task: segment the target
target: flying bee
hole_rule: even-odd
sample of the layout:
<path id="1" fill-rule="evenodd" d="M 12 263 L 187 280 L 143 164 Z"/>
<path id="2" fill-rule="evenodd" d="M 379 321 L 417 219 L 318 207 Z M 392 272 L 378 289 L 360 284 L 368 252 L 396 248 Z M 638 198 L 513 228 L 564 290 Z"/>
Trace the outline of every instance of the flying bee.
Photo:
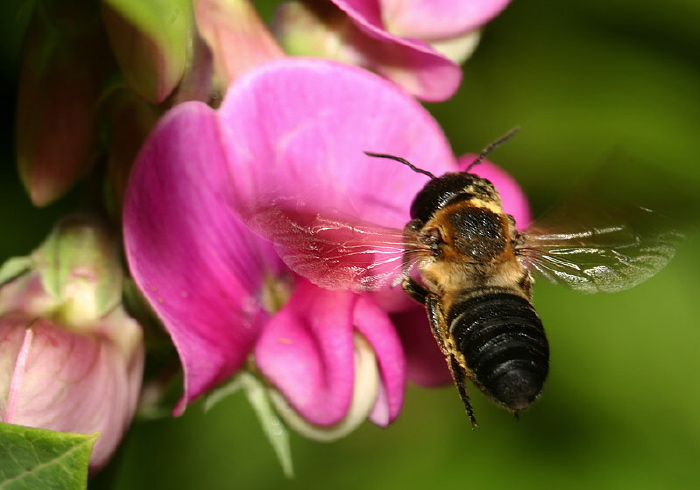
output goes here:
<path id="1" fill-rule="evenodd" d="M 573 206 L 563 206 L 535 221 L 525 231 L 518 231 L 513 217 L 504 212 L 501 199 L 493 183 L 470 172 L 496 146 L 511 136 L 512 132 L 486 148 L 465 171 L 436 176 L 397 156 L 367 152 L 367 156 L 395 160 L 430 178 L 410 206 L 410 222 L 401 230 L 380 226 L 331 212 L 324 214 L 278 203 L 248 215 L 250 228 L 273 242 L 288 267 L 321 287 L 362 292 L 377 290 L 388 284 L 401 285 L 405 293 L 426 307 L 430 328 L 445 358 L 472 425 L 477 425 L 466 387 L 467 379 L 494 402 L 517 415 L 539 397 L 549 370 L 549 347 L 542 323 L 531 303 L 533 274 L 584 292 L 615 292 L 633 287 L 656 273 L 670 261 L 681 234 L 670 229 L 665 216 L 643 207 L 630 206 L 601 208 L 592 202 L 578 202 Z"/>

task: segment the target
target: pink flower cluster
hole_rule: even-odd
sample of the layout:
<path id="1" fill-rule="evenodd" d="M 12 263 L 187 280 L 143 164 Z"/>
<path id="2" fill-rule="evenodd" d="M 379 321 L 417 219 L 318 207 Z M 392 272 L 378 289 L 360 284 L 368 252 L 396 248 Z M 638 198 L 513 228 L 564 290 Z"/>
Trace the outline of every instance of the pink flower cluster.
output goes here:
<path id="1" fill-rule="evenodd" d="M 268 29 L 249 0 L 180 0 L 174 3 L 114 0 L 93 9 L 76 2 L 52 5 L 50 15 L 35 10 L 27 34 L 18 101 L 17 149 L 19 173 L 33 203 L 39 207 L 58 199 L 85 176 L 94 186 L 91 203 L 101 219 L 81 222 L 78 235 L 96 238 L 78 241 L 74 231 L 54 233 L 48 243 L 61 253 L 53 255 L 40 247 L 17 274 L 15 261 L 0 268 L 0 341 L 7 346 L 0 354 L 0 415 L 3 421 L 65 431 L 103 431 L 91 460 L 94 469 L 107 461 L 133 417 L 142 380 L 144 347 L 142 329 L 121 307 L 123 273 L 132 278 L 172 340 L 184 370 L 184 393 L 173 413 L 181 414 L 188 404 L 243 373 L 251 373 L 265 387 L 274 406 L 291 426 L 310 437 L 328 439 L 345 434 L 367 419 L 384 427 L 400 414 L 407 379 L 429 386 L 448 381 L 447 370 L 430 335 L 424 311 L 395 287 L 367 294 L 320 288 L 285 263 L 276 245 L 251 232 L 250 209 L 291 202 L 317 213 L 329 211 L 400 230 L 409 219 L 409 205 L 427 179 L 396 162 L 368 157 L 366 151 L 399 156 L 436 175 L 465 168 L 474 156 L 455 158 L 438 124 L 417 101 L 444 101 L 454 94 L 462 80 L 461 64 L 477 45 L 481 27 L 505 8 L 507 0 L 432 1 L 368 0 L 297 0 L 280 3 Z M 527 204 L 515 181 L 488 161 L 477 169 L 499 187 L 507 211 L 521 223 L 529 220 Z M 122 230 L 129 271 L 123 270 L 116 244 Z M 48 387 L 39 377 L 48 373 L 63 380 Z M 65 354 L 74 349 L 85 353 L 80 360 Z"/>

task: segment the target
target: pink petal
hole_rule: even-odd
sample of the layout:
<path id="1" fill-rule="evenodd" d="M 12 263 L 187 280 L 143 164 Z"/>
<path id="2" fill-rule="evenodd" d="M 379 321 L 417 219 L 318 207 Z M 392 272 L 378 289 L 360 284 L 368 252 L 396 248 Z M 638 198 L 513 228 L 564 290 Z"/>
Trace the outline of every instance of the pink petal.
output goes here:
<path id="1" fill-rule="evenodd" d="M 462 73 L 458 65 L 441 54 L 425 42 L 415 38 L 403 37 L 399 34 L 389 32 L 384 25 L 377 1 L 362 1 L 332 0 L 343 11 L 344 11 L 367 37 L 353 39 L 353 43 L 367 59 L 368 67 L 392 80 L 420 99 L 434 102 L 448 99 L 455 93 L 461 81 Z"/>
<path id="2" fill-rule="evenodd" d="M 437 174 L 455 169 L 454 158 L 442 131 L 425 109 L 390 83 L 362 69 L 321 60 L 290 59 L 268 64 L 243 76 L 230 89 L 219 112 L 226 151 L 234 172 L 236 191 L 244 207 L 280 198 L 315 209 L 331 209 L 383 225 L 402 228 L 409 219 L 409 203 L 428 179 L 397 162 L 365 156 L 365 151 L 393 154 L 408 159 L 418 166 Z"/>
<path id="3" fill-rule="evenodd" d="M 530 222 L 532 218 L 528 201 L 524 192 L 517 182 L 513 177 L 500 167 L 490 162 L 485 160 L 473 169 L 473 173 L 492 182 L 500 194 L 503 204 L 503 208 L 505 212 L 513 216 L 519 229 L 524 229 Z M 473 154 L 466 154 L 458 158 L 458 167 L 463 170 L 474 161 L 477 155 Z"/>
<path id="4" fill-rule="evenodd" d="M 403 404 L 406 380 L 406 365 L 401 343 L 393 324 L 385 312 L 367 295 L 362 295 L 357 302 L 353 314 L 353 325 L 368 341 L 374 350 L 379 366 L 382 382 L 377 401 L 369 417 L 376 424 L 385 426 L 394 421 L 399 414 Z"/>
<path id="5" fill-rule="evenodd" d="M 267 316 L 261 309 L 258 292 L 266 274 L 274 276 L 280 272 L 281 264 L 270 245 L 250 234 L 231 209 L 231 176 L 221 145 L 221 137 L 214 112 L 205 105 L 194 102 L 180 105 L 164 117 L 145 145 L 134 167 L 125 200 L 124 227 L 126 253 L 134 279 L 166 326 L 179 353 L 185 371 L 185 393 L 175 413 L 181 413 L 185 404 L 230 376 L 245 360 Z"/>
<path id="6" fill-rule="evenodd" d="M 445 357 L 440 350 L 436 341 L 431 332 L 425 308 L 415 303 L 412 308 L 401 312 L 392 313 L 391 317 L 401 338 L 406 358 L 408 380 L 423 386 L 437 386 L 447 384 L 452 381 L 446 362 Z"/>
<path id="7" fill-rule="evenodd" d="M 402 407 L 405 384 L 405 364 L 399 339 L 387 315 L 367 296 L 361 296 L 345 292 L 333 292 L 319 288 L 302 279 L 288 304 L 272 319 L 255 348 L 256 363 L 265 375 L 305 420 L 317 425 L 331 425 L 344 419 L 352 400 L 355 374 L 353 331 L 358 330 L 370 344 L 378 361 L 381 378 L 380 393 L 370 416 L 371 420 L 380 425 L 386 425 L 397 417 Z"/>
<path id="8" fill-rule="evenodd" d="M 358 296 L 348 292 L 333 292 L 316 287 L 304 280 L 300 280 L 290 300 L 269 322 L 255 347 L 256 364 L 265 376 L 285 397 L 293 408 L 307 421 L 317 425 L 332 425 L 343 419 L 351 403 L 354 385 L 354 352 L 352 314 Z"/>
<path id="9" fill-rule="evenodd" d="M 347 4 L 352 4 L 359 9 L 362 3 L 367 8 L 366 4 L 380 4 L 382 18 L 387 30 L 398 36 L 417 38 L 427 40 L 437 40 L 455 37 L 477 28 L 489 21 L 503 10 L 510 0 L 413 0 L 409 2 L 402 0 L 346 0 Z"/>
<path id="10" fill-rule="evenodd" d="M 143 363 L 142 344 L 137 344 L 135 349 L 123 349 L 105 337 L 85 336 L 74 334 L 43 319 L 14 315 L 5 315 L 0 321 L 0 343 L 3 347 L 0 356 L 0 367 L 3 377 L 0 381 L 0 400 L 4 401 L 0 407 L 0 418 L 2 422 L 68 432 L 92 433 L 96 431 L 102 432 L 95 445 L 90 464 L 93 469 L 103 466 L 114 451 L 131 421 L 134 411 L 141 382 Z M 140 333 L 140 328 L 119 309 L 121 329 Z"/>

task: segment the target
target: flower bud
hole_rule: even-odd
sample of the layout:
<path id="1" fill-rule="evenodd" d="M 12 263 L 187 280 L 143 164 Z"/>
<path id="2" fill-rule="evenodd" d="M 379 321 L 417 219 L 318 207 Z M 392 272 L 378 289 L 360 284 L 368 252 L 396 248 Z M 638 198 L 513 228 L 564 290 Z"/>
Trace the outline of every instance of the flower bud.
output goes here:
<path id="1" fill-rule="evenodd" d="M 254 6 L 247 0 L 194 0 L 195 16 L 199 32 L 213 54 L 215 77 L 224 88 L 243 72 L 255 66 L 271 60 L 283 57 L 284 53 L 260 18 Z"/>
<path id="2" fill-rule="evenodd" d="M 143 338 L 141 328 L 123 309 L 120 302 L 122 277 L 116 243 L 107 229 L 92 219 L 73 217 L 61 222 L 45 242 L 28 258 L 9 260 L 0 270 L 0 359 L 0 422 L 16 424 L 66 432 L 101 433 L 92 453 L 90 465 L 93 470 L 104 465 L 117 446 L 134 413 L 143 369 Z"/>
<path id="3" fill-rule="evenodd" d="M 53 2 L 50 16 L 37 7 L 27 30 L 24 46 L 18 93 L 16 144 L 19 174 L 32 202 L 38 206 L 43 206 L 60 197 L 80 178 L 88 172 L 93 161 L 96 135 L 96 107 L 102 85 L 111 64 L 105 36 L 90 9 L 72 3 L 65 5 Z"/>
<path id="4" fill-rule="evenodd" d="M 122 71 L 125 79 L 132 89 L 147 100 L 154 103 L 160 103 L 168 97 L 180 81 L 188 61 L 193 34 L 192 10 L 189 0 L 174 0 L 139 2 L 124 0 L 105 0 L 102 4 L 102 16 L 112 48 Z"/>
<path id="5" fill-rule="evenodd" d="M 350 19 L 343 12 L 329 4 L 310 4 L 296 1 L 282 3 L 276 10 L 272 25 L 273 31 L 287 53 L 294 56 L 317 57 L 332 59 L 346 63 L 364 66 L 366 62 L 366 56 L 351 43 L 361 35 Z"/>

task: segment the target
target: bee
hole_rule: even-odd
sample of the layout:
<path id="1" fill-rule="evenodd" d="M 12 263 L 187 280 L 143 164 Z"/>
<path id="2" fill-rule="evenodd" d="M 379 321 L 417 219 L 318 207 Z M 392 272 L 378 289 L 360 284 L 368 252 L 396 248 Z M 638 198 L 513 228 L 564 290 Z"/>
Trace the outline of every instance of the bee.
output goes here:
<path id="1" fill-rule="evenodd" d="M 501 199 L 493 183 L 471 172 L 491 150 L 510 137 L 512 132 L 488 146 L 465 171 L 436 176 L 397 156 L 365 152 L 370 157 L 394 160 L 430 178 L 410 205 L 410 220 L 403 230 L 387 228 L 335 213 L 322 214 L 277 203 L 248 217 L 251 229 L 273 242 L 288 267 L 321 287 L 362 292 L 377 290 L 387 284 L 400 285 L 406 293 L 425 307 L 432 332 L 444 356 L 472 425 L 478 426 L 467 391 L 467 381 L 471 382 L 487 397 L 517 416 L 540 396 L 549 371 L 549 347 L 543 325 L 532 304 L 533 275 L 585 292 L 627 290 L 652 276 L 668 263 L 682 234 L 670 229 L 664 215 L 640 206 L 602 207 L 584 200 L 572 206 L 563 206 L 535 221 L 523 231 L 519 231 L 512 216 L 504 212 Z"/>

